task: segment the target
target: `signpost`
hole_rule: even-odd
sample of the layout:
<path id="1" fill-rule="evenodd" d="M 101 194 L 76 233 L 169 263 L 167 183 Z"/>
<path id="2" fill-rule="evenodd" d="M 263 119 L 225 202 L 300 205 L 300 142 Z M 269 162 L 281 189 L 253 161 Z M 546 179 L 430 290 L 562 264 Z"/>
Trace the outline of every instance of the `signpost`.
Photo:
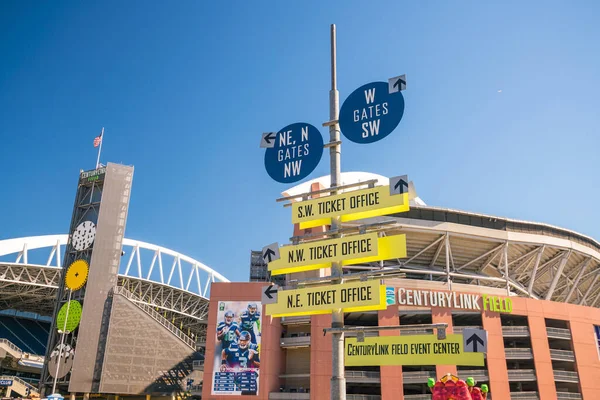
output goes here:
<path id="1" fill-rule="evenodd" d="M 463 341 L 463 335 L 455 334 L 448 334 L 445 340 L 438 340 L 435 335 L 384 336 L 376 337 L 365 337 L 363 342 L 359 342 L 357 338 L 347 338 L 345 345 L 345 366 L 352 366 L 412 365 L 449 365 L 484 366 L 484 353 L 465 352 Z"/>
<path id="2" fill-rule="evenodd" d="M 323 139 L 318 129 L 312 125 L 307 123 L 294 123 L 283 128 L 270 140 L 269 134 L 263 134 L 261 145 L 265 141 L 265 146 L 270 145 L 274 145 L 265 151 L 265 157 L 264 161 L 267 172 L 275 181 L 282 183 L 293 183 L 305 178 L 314 170 L 319 163 L 323 152 Z M 274 141 L 273 143 L 268 143 L 268 141 Z"/>
<path id="3" fill-rule="evenodd" d="M 302 316 L 306 315 L 329 314 L 335 309 L 342 309 L 346 312 L 352 312 L 378 310 L 386 309 L 385 286 L 381 285 L 378 279 L 369 281 L 346 283 L 339 285 L 322 286 L 290 290 L 278 292 L 278 302 L 266 306 L 266 314 L 276 317 Z"/>
<path id="4" fill-rule="evenodd" d="M 340 131 L 352 142 L 365 144 L 378 141 L 389 135 L 399 123 L 404 113 L 404 98 L 401 92 L 406 86 L 406 76 L 395 77 L 393 82 L 373 82 L 356 89 L 345 101 L 340 112 L 337 81 L 335 25 L 331 25 L 331 87 L 329 93 L 329 120 L 322 125 L 329 127 L 329 141 L 325 146 L 319 130 L 308 123 L 296 123 L 286 126 L 277 133 L 269 132 L 262 134 L 260 147 L 265 149 L 265 167 L 271 178 L 280 183 L 292 183 L 304 179 L 315 169 L 321 158 L 324 146 L 329 149 L 331 189 L 327 197 L 294 203 L 292 220 L 303 229 L 330 224 L 329 239 L 280 247 L 275 243 L 263 248 L 262 255 L 272 275 L 285 274 L 331 267 L 330 286 L 283 291 L 275 287 L 263 288 L 263 302 L 267 303 L 267 314 L 272 316 L 305 315 L 332 313 L 332 355 L 331 400 L 342 400 L 346 399 L 346 384 L 344 374 L 344 311 L 362 309 L 374 310 L 383 309 L 387 306 L 385 287 L 376 281 L 344 284 L 343 266 L 406 257 L 406 235 L 379 237 L 377 233 L 363 233 L 342 238 L 339 230 L 342 222 L 409 211 L 409 203 L 407 178 L 390 185 L 338 194 L 341 178 L 341 148 Z"/>
<path id="5" fill-rule="evenodd" d="M 339 118 L 339 122 L 342 133 L 348 140 L 361 144 L 373 143 L 386 137 L 397 127 L 404 113 L 404 99 L 401 92 L 390 93 L 387 82 L 371 82 L 360 87 L 350 94 L 342 106 Z"/>
<path id="6" fill-rule="evenodd" d="M 332 239 L 301 243 L 302 244 L 281 247 L 279 251 L 282 257 L 278 259 L 268 263 L 268 269 L 272 275 L 277 275 L 308 271 L 331 267 L 333 262 L 338 262 L 342 265 L 352 265 L 391 259 L 402 258 L 406 257 L 406 238 L 405 234 L 382 237 L 378 237 L 378 233 L 374 232 L 360 235 L 355 235 Z"/>
<path id="7" fill-rule="evenodd" d="M 391 186 L 380 186 L 372 188 L 357 190 L 341 194 L 323 197 L 305 201 L 292 203 L 292 223 L 299 223 L 299 228 L 304 229 L 331 224 L 331 217 L 340 216 L 341 222 L 344 222 L 409 211 L 408 190 L 401 192 L 394 189 L 394 193 Z M 401 196 L 396 196 L 392 194 L 401 194 Z"/>

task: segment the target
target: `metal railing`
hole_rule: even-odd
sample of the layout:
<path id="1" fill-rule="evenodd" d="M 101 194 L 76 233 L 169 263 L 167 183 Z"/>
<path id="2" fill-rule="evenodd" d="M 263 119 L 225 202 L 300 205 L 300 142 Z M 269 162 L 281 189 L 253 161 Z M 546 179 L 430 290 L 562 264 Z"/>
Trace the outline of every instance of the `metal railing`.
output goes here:
<path id="1" fill-rule="evenodd" d="M 510 395 L 510 399 L 513 400 L 539 400 L 539 396 L 538 392 L 532 391 L 528 391 L 526 392 L 511 392 Z"/>
<path id="2" fill-rule="evenodd" d="M 556 381 L 575 383 L 579 382 L 579 380 L 577 372 L 570 371 L 566 371 L 554 370 L 553 373 L 555 382 Z"/>
<path id="3" fill-rule="evenodd" d="M 17 346 L 7 339 L 0 339 L 0 344 L 4 344 L 10 349 L 19 354 L 20 357 L 23 353 L 23 351 Z"/>
<path id="4" fill-rule="evenodd" d="M 139 308 L 148 314 L 172 333 L 191 348 L 195 350 L 196 346 L 196 342 L 164 317 L 151 306 L 145 303 L 135 295 L 122 286 L 115 287 L 113 292 L 126 298 Z"/>
<path id="5" fill-rule="evenodd" d="M 297 336 L 291 337 L 287 336 L 280 338 L 280 344 L 282 347 L 293 346 L 309 346 L 311 342 L 311 338 L 310 334 L 305 336 Z"/>
<path id="6" fill-rule="evenodd" d="M 546 327 L 547 332 L 547 336 L 550 338 L 566 339 L 570 340 L 571 338 L 571 333 L 569 329 L 561 328 Z"/>
<path id="7" fill-rule="evenodd" d="M 477 381 L 487 381 L 489 377 L 487 370 L 483 369 L 471 370 L 460 370 L 460 368 L 457 372 L 459 376 L 464 376 L 466 380 L 466 377 L 472 377 Z"/>
<path id="8" fill-rule="evenodd" d="M 505 348 L 505 355 L 506 359 L 532 359 L 533 357 L 532 349 L 530 348 Z"/>
<path id="9" fill-rule="evenodd" d="M 349 370 L 345 370 L 345 377 L 348 378 L 359 378 L 380 379 L 380 372 L 376 371 L 365 371 Z"/>
<path id="10" fill-rule="evenodd" d="M 431 377 L 432 378 L 436 378 L 436 371 L 408 371 L 402 373 L 403 383 L 407 384 L 410 383 L 427 383 L 427 379 Z"/>
<path id="11" fill-rule="evenodd" d="M 508 375 L 509 381 L 534 381 L 538 378 L 536 378 L 535 370 L 533 369 L 515 369 L 513 370 L 509 369 L 508 371 Z"/>
<path id="12" fill-rule="evenodd" d="M 551 359 L 561 361 L 567 361 L 574 362 L 575 360 L 574 352 L 569 350 L 564 350 L 550 349 L 550 351 Z"/>
<path id="13" fill-rule="evenodd" d="M 381 396 L 379 395 L 358 394 L 357 394 L 347 394 L 346 397 L 347 400 L 381 400 Z"/>
<path id="14" fill-rule="evenodd" d="M 484 329 L 480 326 L 453 326 L 452 329 L 454 334 L 462 334 L 464 329 Z"/>
<path id="15" fill-rule="evenodd" d="M 529 326 L 503 326 L 502 329 L 502 333 L 504 337 L 526 337 L 530 336 Z"/>
<path id="16" fill-rule="evenodd" d="M 429 394 L 415 394 L 413 395 L 404 395 L 404 399 L 407 400 L 431 400 L 431 395 Z"/>
<path id="17" fill-rule="evenodd" d="M 34 386 L 20 378 L 15 376 L 6 375 L 2 375 L 1 377 L 0 375 L 0 380 L 11 380 L 20 384 L 27 388 L 29 388 L 31 394 L 39 394 L 38 389 Z M 24 395 L 24 393 L 21 394 Z"/>
<path id="18" fill-rule="evenodd" d="M 310 398 L 310 393 L 302 392 L 270 392 L 269 395 L 269 400 L 309 400 Z"/>
<path id="19" fill-rule="evenodd" d="M 557 392 L 557 399 L 560 400 L 582 400 L 582 396 L 580 393 L 566 392 Z"/>
<path id="20" fill-rule="evenodd" d="M 310 316 L 297 316 L 295 317 L 282 317 L 281 320 L 281 324 L 283 325 L 304 324 L 310 324 L 311 319 Z"/>

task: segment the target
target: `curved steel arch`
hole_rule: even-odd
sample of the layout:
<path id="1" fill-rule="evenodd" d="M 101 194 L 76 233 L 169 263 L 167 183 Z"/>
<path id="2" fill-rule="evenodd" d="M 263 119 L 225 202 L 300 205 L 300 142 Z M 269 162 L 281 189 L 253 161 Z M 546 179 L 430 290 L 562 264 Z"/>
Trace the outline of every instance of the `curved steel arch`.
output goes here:
<path id="1" fill-rule="evenodd" d="M 136 295 L 137 300 L 153 306 L 179 327 L 183 327 L 197 334 L 201 334 L 205 329 L 208 311 L 208 299 L 211 281 L 230 282 L 225 277 L 197 260 L 172 250 L 144 242 L 124 238 L 123 247 L 126 253 L 119 270 L 126 269 L 118 275 L 118 285 L 126 288 Z M 54 301 L 61 276 L 61 246 L 67 245 L 68 235 L 48 235 L 0 240 L 0 257 L 15 255 L 12 261 L 0 261 L 0 309 L 12 308 L 48 316 L 52 314 Z M 35 256 L 46 260 L 45 265 L 29 262 L 31 250 L 43 249 L 41 255 L 36 252 Z"/>
<path id="2" fill-rule="evenodd" d="M 230 281 L 219 273 L 201 262 L 183 254 L 167 248 L 145 242 L 124 238 L 123 243 L 123 249 L 130 248 L 129 256 L 124 273 L 119 274 L 129 277 L 143 279 L 175 287 L 195 294 L 208 299 L 210 283 L 215 281 L 228 282 Z M 61 246 L 65 246 L 68 242 L 68 235 L 46 235 L 42 236 L 28 237 L 0 240 L 0 256 L 16 254 L 15 264 L 28 264 L 29 251 L 46 248 L 50 250 L 45 266 L 51 266 L 62 267 L 60 258 L 61 252 Z M 152 253 L 152 260 L 147 267 L 142 260 L 142 251 Z M 165 257 L 170 258 L 171 264 L 169 270 L 163 263 Z M 179 284 L 171 284 L 176 270 Z M 158 274 L 161 279 L 153 278 L 153 272 Z M 194 287 L 191 283 L 195 283 L 195 291 L 189 289 Z M 201 278 L 201 273 L 207 275 Z"/>

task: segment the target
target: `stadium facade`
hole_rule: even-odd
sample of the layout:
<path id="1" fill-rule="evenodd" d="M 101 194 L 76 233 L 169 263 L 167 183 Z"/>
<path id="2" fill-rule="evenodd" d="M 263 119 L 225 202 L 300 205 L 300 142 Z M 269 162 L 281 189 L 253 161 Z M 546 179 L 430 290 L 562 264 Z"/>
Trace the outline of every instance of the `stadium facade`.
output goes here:
<path id="1" fill-rule="evenodd" d="M 488 399 L 502 400 L 515 399 L 598 399 L 600 389 L 600 242 L 581 234 L 551 225 L 428 206 L 416 196 L 411 185 L 410 212 L 344 224 L 348 231 L 362 224 L 380 224 L 378 230 L 385 235 L 406 234 L 407 256 L 402 259 L 345 267 L 345 273 L 393 269 L 404 273 L 404 277 L 383 280 L 387 290 L 387 309 L 345 313 L 345 326 L 387 326 L 446 323 L 450 334 L 474 328 L 487 330 L 487 349 L 483 366 L 457 365 L 430 365 L 416 361 L 410 365 L 346 366 L 345 373 L 347 398 L 359 400 L 392 399 L 420 400 L 431 399 L 427 378 L 439 379 L 449 373 L 463 378 L 472 377 L 480 384 L 486 383 L 490 390 Z M 332 344 L 330 335 L 325 335 L 322 329 L 331 327 L 331 315 L 313 315 L 277 318 L 265 315 L 265 305 L 261 303 L 265 282 L 214 283 L 211 288 L 203 395 L 207 399 L 227 399 L 240 394 L 270 400 L 329 398 L 332 369 Z M 326 176 L 288 190 L 284 195 L 293 195 L 328 187 Z M 414 335 L 435 334 L 433 329 L 421 328 L 413 331 L 384 330 L 367 332 L 365 336 Z M 378 175 L 353 173 L 343 175 L 346 183 L 376 179 L 378 185 L 387 185 L 387 179 Z M 289 274 L 286 289 L 292 289 L 294 281 L 303 278 L 328 276 L 329 270 Z M 295 225 L 293 231 L 294 238 L 307 232 Z M 312 235 L 327 231 L 328 227 L 311 228 Z M 231 331 L 241 333 L 239 344 Z M 253 329 L 252 338 L 245 334 Z"/>

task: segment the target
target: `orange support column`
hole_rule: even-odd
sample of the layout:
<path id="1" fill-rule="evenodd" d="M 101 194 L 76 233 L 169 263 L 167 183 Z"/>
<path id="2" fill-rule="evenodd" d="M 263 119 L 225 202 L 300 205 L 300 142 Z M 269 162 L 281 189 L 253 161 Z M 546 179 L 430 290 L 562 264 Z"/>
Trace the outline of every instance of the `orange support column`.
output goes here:
<path id="1" fill-rule="evenodd" d="M 332 374 L 332 339 L 330 334 L 323 336 L 323 328 L 331 328 L 331 315 L 313 315 L 311 318 L 311 326 L 310 383 L 310 400 L 320 400 L 329 396 L 330 392 L 330 382 Z"/>
<path id="2" fill-rule="evenodd" d="M 504 347 L 504 340 L 502 332 L 502 326 L 499 314 L 493 313 L 485 310 L 482 314 L 483 327 L 487 332 L 488 337 L 487 350 L 487 364 L 490 383 L 490 392 L 494 399 L 510 399 L 510 389 Z"/>
<path id="3" fill-rule="evenodd" d="M 450 310 L 437 307 L 432 307 L 432 323 L 447 323 L 448 327 L 446 333 L 449 334 L 453 333 L 453 325 L 451 312 Z M 439 379 L 448 373 L 453 373 L 451 374 L 457 375 L 457 369 L 455 365 L 436 365 L 436 374 L 438 379 Z"/>
<path id="4" fill-rule="evenodd" d="M 545 318 L 541 316 L 528 315 L 528 322 L 531 342 L 537 379 L 538 391 L 541 400 L 552 399 L 556 399 L 557 395 L 556 391 L 556 387 L 553 379 L 547 379 L 553 376 L 553 371 L 546 328 Z"/>
<path id="5" fill-rule="evenodd" d="M 381 400 L 404 400 L 403 389 L 402 366 L 380 366 L 381 390 Z M 389 305 L 386 310 L 382 310 L 378 311 L 379 326 L 390 326 L 399 325 L 398 307 L 395 305 Z M 399 330 L 383 330 L 379 332 L 379 336 L 399 336 Z"/>
<path id="6" fill-rule="evenodd" d="M 600 391 L 600 358 L 594 330 L 594 324 L 600 324 L 600 315 L 592 323 L 592 318 L 585 322 L 575 319 L 570 320 L 570 327 L 571 331 L 573 348 L 575 355 L 577 369 L 582 397 L 585 399 L 594 399 L 598 398 Z M 595 313 L 598 314 L 596 310 L 590 310 L 589 314 Z"/>

